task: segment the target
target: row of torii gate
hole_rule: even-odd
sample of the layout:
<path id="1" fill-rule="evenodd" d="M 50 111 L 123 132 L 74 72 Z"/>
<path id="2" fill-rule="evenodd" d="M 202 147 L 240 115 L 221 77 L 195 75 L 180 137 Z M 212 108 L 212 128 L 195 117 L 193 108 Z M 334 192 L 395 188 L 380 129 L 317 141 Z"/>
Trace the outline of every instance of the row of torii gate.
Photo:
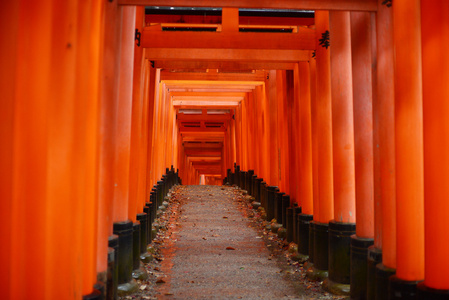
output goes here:
<path id="1" fill-rule="evenodd" d="M 331 283 L 351 284 L 351 299 L 449 299 L 449 239 L 445 238 L 449 216 L 449 118 L 449 2 L 445 0 L 306 0 L 302 1 L 226 0 L 214 1 L 168 0 L 38 1 L 23 0 L 0 2 L 0 85 L 2 93 L 0 167 L 0 235 L 4 244 L 0 249 L 2 299 L 113 299 L 110 288 L 129 281 L 133 267 L 120 261 L 134 239 L 121 243 L 122 235 L 132 233 L 143 253 L 149 240 L 153 210 L 170 187 L 177 183 L 198 184 L 201 177 L 207 184 L 220 184 L 236 165 L 243 171 L 251 170 L 269 186 L 276 186 L 302 208 L 302 215 L 313 217 L 311 236 L 315 272 L 328 270 Z M 206 15 L 163 13 L 160 7 L 218 7 L 220 14 Z M 272 13 L 279 9 L 310 10 L 303 17 L 280 15 L 241 15 L 247 9 L 265 8 Z M 121 275 L 106 287 L 109 263 L 118 252 Z M 362 260 L 338 264 L 337 252 L 351 253 L 351 247 L 364 255 Z M 352 232 L 352 238 L 340 238 L 341 232 Z M 152 6 L 154 11 L 146 15 L 144 5 Z"/>

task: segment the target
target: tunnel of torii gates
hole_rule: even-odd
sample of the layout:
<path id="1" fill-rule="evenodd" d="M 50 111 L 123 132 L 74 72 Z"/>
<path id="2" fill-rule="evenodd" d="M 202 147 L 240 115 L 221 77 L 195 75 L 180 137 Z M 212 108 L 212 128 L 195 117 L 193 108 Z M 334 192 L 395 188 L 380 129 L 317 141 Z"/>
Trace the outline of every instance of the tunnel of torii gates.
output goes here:
<path id="1" fill-rule="evenodd" d="M 1 299 L 115 299 L 118 288 L 132 281 L 132 273 L 152 239 L 151 226 L 158 205 L 174 184 L 233 184 L 245 189 L 265 206 L 268 216 L 284 220 L 288 230 L 295 219 L 293 240 L 299 243 L 300 253 L 309 257 L 308 268 L 331 289 L 340 284 L 350 288 L 352 299 L 448 299 L 449 291 L 449 178 L 449 0 L 285 0 L 225 0 L 207 1 L 177 0 L 43 1 L 20 0 L 0 2 L 0 89 L 2 94 L 0 149 L 0 214 L 1 218 L 0 277 Z"/>

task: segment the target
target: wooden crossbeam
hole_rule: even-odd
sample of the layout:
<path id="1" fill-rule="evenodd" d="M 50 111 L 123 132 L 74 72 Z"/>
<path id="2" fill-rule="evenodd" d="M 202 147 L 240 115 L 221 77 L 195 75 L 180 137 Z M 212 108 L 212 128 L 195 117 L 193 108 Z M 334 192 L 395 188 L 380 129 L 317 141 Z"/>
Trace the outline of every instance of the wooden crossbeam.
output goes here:
<path id="1" fill-rule="evenodd" d="M 193 32 L 148 30 L 146 27 L 142 32 L 141 46 L 145 48 L 176 48 L 211 49 L 260 49 L 287 50 L 314 50 L 316 45 L 315 40 L 315 30 L 307 28 L 299 28 L 297 33 L 271 33 L 249 32 Z"/>
<path id="2" fill-rule="evenodd" d="M 222 20 L 221 16 L 209 15 L 166 15 L 147 14 L 145 17 L 145 23 L 148 24 L 156 23 L 160 24 L 162 23 L 189 24 L 221 25 Z M 296 26 L 308 26 L 314 24 L 314 18 L 307 18 L 285 17 L 280 18 L 278 17 L 245 16 L 244 16 L 239 16 L 239 24 L 248 25 L 260 25 L 283 26 L 295 25 Z"/>
<path id="3" fill-rule="evenodd" d="M 265 0 L 216 0 L 212 1 L 208 0 L 118 0 L 118 5 L 133 5 L 156 6 L 189 7 L 209 7 L 254 8 L 277 9 L 318 10 L 337 10 L 360 11 L 377 11 L 377 0 L 295 0 L 285 0 L 281 1 Z"/>
<path id="4" fill-rule="evenodd" d="M 172 72 L 164 69 L 161 73 L 161 80 L 199 80 L 222 81 L 229 81 L 233 80 L 244 81 L 262 81 L 266 76 L 266 72 L 259 71 L 252 73 L 228 73 L 206 72 Z"/>
<path id="5" fill-rule="evenodd" d="M 309 50 L 287 50 L 283 49 L 279 50 L 273 49 L 225 49 L 203 48 L 199 49 L 195 48 L 147 48 L 145 52 L 145 57 L 151 61 L 170 60 L 175 60 L 180 61 L 184 60 L 201 61 L 234 61 L 257 62 L 272 62 L 295 63 L 301 61 L 309 61 L 310 57 Z"/>
<path id="6" fill-rule="evenodd" d="M 158 61 L 154 61 L 155 68 L 166 69 L 188 69 L 192 70 L 199 69 L 208 69 L 231 70 L 293 70 L 296 62 L 262 62 L 240 61 L 212 61 L 214 60 L 206 61 L 184 60 L 160 60 Z"/>

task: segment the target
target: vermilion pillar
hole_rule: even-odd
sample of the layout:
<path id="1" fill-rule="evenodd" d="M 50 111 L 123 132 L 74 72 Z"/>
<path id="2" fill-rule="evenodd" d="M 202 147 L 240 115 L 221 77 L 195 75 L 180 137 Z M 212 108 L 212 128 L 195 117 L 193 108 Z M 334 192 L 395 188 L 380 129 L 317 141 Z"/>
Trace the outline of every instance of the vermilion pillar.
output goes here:
<path id="1" fill-rule="evenodd" d="M 376 279 L 374 283 L 375 295 L 369 296 L 377 299 L 386 299 L 388 296 L 388 278 L 395 273 L 396 263 L 396 177 L 395 154 L 395 95 L 394 72 L 394 53 L 393 30 L 393 8 L 382 4 L 383 0 L 378 0 L 377 25 L 377 101 L 379 129 L 380 181 L 381 196 L 382 202 L 381 206 L 382 214 L 382 253 L 382 264 L 377 264 L 376 275 Z M 380 252 L 374 250 L 370 253 Z"/>
<path id="2" fill-rule="evenodd" d="M 371 13 L 359 12 L 351 12 L 352 65 L 353 75 L 354 121 L 356 193 L 356 212 L 357 218 L 356 235 L 351 236 L 351 298 L 356 299 L 364 299 L 367 294 L 367 271 L 368 247 L 373 244 L 374 232 L 374 186 L 373 113 L 372 57 L 371 40 Z"/>
<path id="3" fill-rule="evenodd" d="M 424 167 L 425 201 L 424 205 L 425 217 L 425 278 L 424 283 L 419 285 L 419 299 L 440 299 L 449 297 L 449 279 L 447 272 L 449 265 L 449 241 L 447 237 L 447 223 L 449 219 L 449 184 L 448 179 L 449 151 L 448 147 L 449 127 L 448 117 L 449 113 L 449 85 L 449 60 L 448 56 L 449 48 L 449 1 L 437 0 L 439 1 L 421 1 L 422 25 L 423 85 L 424 140 Z"/>
<path id="4" fill-rule="evenodd" d="M 298 134 L 298 143 L 297 152 L 299 152 L 298 161 L 297 179 L 298 185 L 298 197 L 301 202 L 302 212 L 299 216 L 299 233 L 298 252 L 305 256 L 309 255 L 310 226 L 310 222 L 313 218 L 313 206 L 314 202 L 313 187 L 312 148 L 312 123 L 311 100 L 311 78 L 309 62 L 299 62 L 294 71 L 297 78 L 294 79 L 298 81 L 298 89 L 299 89 L 297 102 Z"/>
<path id="5" fill-rule="evenodd" d="M 396 276 L 390 279 L 390 297 L 410 297 L 415 291 L 416 283 L 424 279 L 424 203 L 423 166 L 422 77 L 421 26 L 420 0 L 396 0 L 393 5 L 394 23 L 395 67 L 395 128 L 396 154 L 397 240 L 397 263 Z"/>
<path id="6" fill-rule="evenodd" d="M 334 209 L 333 177 L 332 146 L 332 115 L 330 73 L 330 47 L 325 43 L 320 45 L 318 43 L 320 39 L 326 39 L 329 33 L 329 12 L 325 11 L 316 11 L 315 14 L 317 40 L 316 59 L 316 113 L 318 152 L 317 150 L 318 163 L 319 204 L 314 206 L 314 222 L 311 224 L 313 237 L 313 272 L 308 272 L 309 276 L 321 279 L 327 278 L 328 260 L 328 222 L 333 219 Z"/>
<path id="7" fill-rule="evenodd" d="M 123 288 L 132 287 L 134 285 L 126 285 L 132 281 L 131 273 L 132 271 L 132 261 L 127 258 L 132 257 L 133 239 L 133 223 L 130 219 L 129 198 L 130 177 L 129 179 L 131 144 L 132 102 L 134 43 L 135 14 L 136 8 L 133 6 L 121 7 L 122 13 L 122 19 L 120 47 L 120 63 L 118 97 L 116 128 L 116 153 L 115 162 L 117 167 L 115 176 L 114 207 L 114 218 L 113 233 L 119 236 L 118 263 L 118 282 Z M 135 199 L 130 202 L 134 203 Z M 135 215 L 135 211 L 131 213 Z"/>
<path id="8" fill-rule="evenodd" d="M 350 246 L 350 236 L 354 233 L 356 216 L 355 205 L 355 173 L 354 150 L 354 127 L 353 104 L 351 48 L 350 13 L 341 11 L 331 11 L 330 16 L 331 71 L 332 105 L 333 171 L 334 187 L 334 218 L 329 224 L 329 280 L 325 282 L 328 289 L 333 289 L 335 283 L 345 285 L 336 285 L 342 292 L 348 293 L 350 278 L 349 250 Z"/>
<path id="9" fill-rule="evenodd" d="M 312 167 L 312 128 L 311 113 L 310 80 L 309 62 L 298 62 L 299 88 L 299 111 L 300 143 L 299 170 L 298 175 L 299 179 L 299 196 L 301 200 L 302 214 L 313 215 L 313 190 Z"/>

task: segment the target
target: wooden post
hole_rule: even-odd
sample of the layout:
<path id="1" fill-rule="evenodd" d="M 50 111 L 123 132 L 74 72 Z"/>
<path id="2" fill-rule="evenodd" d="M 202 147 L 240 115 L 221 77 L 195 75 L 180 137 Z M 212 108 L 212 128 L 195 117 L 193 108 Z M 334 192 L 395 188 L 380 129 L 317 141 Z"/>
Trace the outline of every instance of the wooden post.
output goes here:
<path id="1" fill-rule="evenodd" d="M 424 204 L 425 218 L 425 278 L 424 283 L 419 285 L 419 299 L 431 299 L 435 297 L 446 297 L 449 293 L 449 279 L 445 272 L 449 266 L 449 259 L 446 254 L 449 250 L 449 240 L 445 237 L 447 233 L 447 221 L 449 217 L 449 203 L 447 199 L 449 194 L 448 173 L 447 167 L 449 160 L 447 140 L 449 136 L 449 125 L 448 121 L 449 105 L 449 88 L 447 84 L 449 77 L 449 59 L 447 55 L 449 48 L 449 21 L 447 17 L 449 12 L 449 5 L 447 1 L 437 0 L 439 1 L 421 1 L 422 23 L 423 87 L 424 139 L 424 170 L 425 200 Z"/>
<path id="2" fill-rule="evenodd" d="M 363 299 L 367 296 L 368 247 L 374 243 L 374 185 L 373 116 L 373 99 L 372 68 L 373 64 L 371 38 L 371 14 L 364 12 L 351 12 L 352 65 L 353 75 L 354 121 L 355 153 L 356 212 L 357 218 L 356 235 L 351 236 L 351 297 L 355 299 Z"/>
<path id="3" fill-rule="evenodd" d="M 423 165 L 422 76 L 421 27 L 420 0 L 396 0 L 393 6 L 394 23 L 395 67 L 395 125 L 396 159 L 397 249 L 397 263 L 396 276 L 390 279 L 390 295 L 400 294 L 405 297 L 415 293 L 414 288 L 417 282 L 424 279 L 424 204 Z"/>
<path id="4" fill-rule="evenodd" d="M 350 284 L 350 267 L 349 260 L 350 236 L 354 233 L 356 216 L 355 203 L 355 172 L 354 149 L 354 129 L 351 48 L 350 13 L 343 11 L 333 11 L 329 13 L 330 19 L 330 41 L 331 49 L 330 53 L 331 73 L 332 119 L 333 171 L 334 187 L 334 218 L 329 224 L 329 280 L 325 281 L 325 285 L 330 291 L 334 288 L 339 289 L 346 294 L 348 288 L 343 286 Z"/>

